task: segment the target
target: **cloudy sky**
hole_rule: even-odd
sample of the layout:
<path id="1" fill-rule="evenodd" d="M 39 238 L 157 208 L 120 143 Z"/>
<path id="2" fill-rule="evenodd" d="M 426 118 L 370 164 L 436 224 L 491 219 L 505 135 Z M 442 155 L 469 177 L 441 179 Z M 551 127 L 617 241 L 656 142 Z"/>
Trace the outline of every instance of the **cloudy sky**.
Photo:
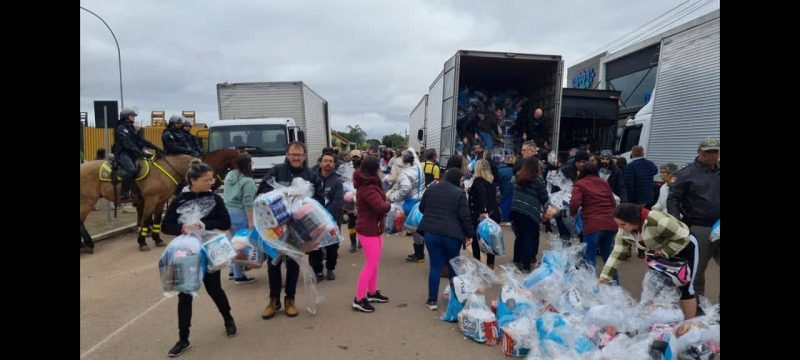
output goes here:
<path id="1" fill-rule="evenodd" d="M 199 123 L 217 121 L 216 83 L 227 82 L 303 81 L 329 102 L 333 129 L 344 130 L 347 125 L 360 125 L 372 139 L 393 132 L 405 134 L 409 114 L 441 70 L 446 59 L 460 49 L 563 55 L 566 67 L 647 23 L 664 25 L 663 31 L 719 8 L 720 0 L 642 0 L 482 1 L 405 0 L 401 1 L 301 1 L 121 0 L 117 1 L 81 0 L 81 5 L 103 17 L 115 32 L 121 48 L 125 106 L 135 107 L 142 116 L 136 119 L 149 123 L 150 110 L 165 110 L 168 116 L 184 110 L 197 110 Z M 93 119 L 93 101 L 119 99 L 119 78 L 116 48 L 112 37 L 100 20 L 81 9 L 80 14 L 80 106 Z M 674 11 L 657 21 L 651 20 L 676 7 Z"/>

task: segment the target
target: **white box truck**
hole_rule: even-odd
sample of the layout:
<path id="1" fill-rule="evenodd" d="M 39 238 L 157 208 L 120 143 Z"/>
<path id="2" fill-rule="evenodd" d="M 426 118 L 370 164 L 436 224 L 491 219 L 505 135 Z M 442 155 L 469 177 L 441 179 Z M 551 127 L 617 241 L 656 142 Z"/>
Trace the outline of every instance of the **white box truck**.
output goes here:
<path id="1" fill-rule="evenodd" d="M 530 99 L 531 108 L 542 107 L 545 121 L 545 138 L 550 139 L 553 148 L 557 150 L 560 118 L 563 62 L 561 55 L 544 55 L 464 50 L 460 50 L 444 63 L 443 69 L 431 85 L 427 94 L 410 115 L 415 119 L 410 122 L 410 137 L 420 143 L 414 147 L 419 151 L 419 146 L 436 149 L 441 163 L 445 163 L 450 156 L 456 153 L 457 132 L 456 128 L 459 91 L 463 86 L 481 87 L 493 91 L 503 91 L 513 89 Z M 418 119 L 424 113 L 422 121 Z"/>
<path id="2" fill-rule="evenodd" d="M 284 161 L 288 143 L 298 141 L 305 143 L 308 149 L 308 162 L 310 167 L 315 164 L 323 148 L 330 145 L 330 119 L 327 101 L 302 82 L 255 82 L 253 83 L 225 83 L 217 84 L 219 119 L 209 126 L 209 151 L 224 148 L 235 148 L 248 151 L 253 158 L 253 163 L 256 180 L 260 180 L 271 167 Z"/>
<path id="3" fill-rule="evenodd" d="M 641 145 L 645 150 L 645 157 L 660 166 L 668 162 L 672 162 L 681 167 L 694 160 L 699 143 L 706 137 L 720 138 L 720 19 L 719 12 L 707 21 L 661 40 L 658 70 L 655 87 L 648 103 L 627 121 L 618 146 L 618 151 L 629 161 L 632 146 Z"/>

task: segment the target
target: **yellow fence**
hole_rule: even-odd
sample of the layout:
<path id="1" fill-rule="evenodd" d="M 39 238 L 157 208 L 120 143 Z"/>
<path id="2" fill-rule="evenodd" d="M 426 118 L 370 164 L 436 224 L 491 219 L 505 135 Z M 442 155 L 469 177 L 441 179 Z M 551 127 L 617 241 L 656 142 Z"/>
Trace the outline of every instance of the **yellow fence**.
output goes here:
<path id="1" fill-rule="evenodd" d="M 87 160 L 91 160 L 95 158 L 97 150 L 105 147 L 104 128 L 83 128 L 83 158 Z M 154 144 L 163 149 L 163 145 L 161 137 L 165 127 L 145 127 L 141 129 L 143 137 Z M 198 128 L 199 129 L 192 128 L 191 131 L 192 134 L 201 138 L 206 151 L 208 144 L 208 129 Z M 115 129 L 108 129 L 109 143 L 105 153 L 109 154 L 114 143 L 114 135 Z"/>

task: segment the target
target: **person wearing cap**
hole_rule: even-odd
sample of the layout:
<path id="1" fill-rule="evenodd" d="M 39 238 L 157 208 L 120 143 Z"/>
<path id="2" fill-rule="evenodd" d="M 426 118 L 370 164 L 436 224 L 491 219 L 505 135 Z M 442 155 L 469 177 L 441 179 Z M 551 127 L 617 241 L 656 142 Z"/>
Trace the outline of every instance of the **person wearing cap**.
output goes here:
<path id="1" fill-rule="evenodd" d="M 192 155 L 194 150 L 189 145 L 183 129 L 182 131 L 182 125 L 183 121 L 182 116 L 174 115 L 169 118 L 167 127 L 162 134 L 162 142 L 164 146 L 164 150 L 166 154 L 183 154 Z"/>
<path id="2" fill-rule="evenodd" d="M 358 243 L 356 231 L 357 209 L 356 207 L 354 210 L 344 210 L 348 216 L 348 221 L 347 226 L 350 242 L 349 253 L 355 253 L 358 247 L 359 249 L 362 246 Z M 350 160 L 354 169 L 357 171 L 360 168 L 363 157 L 362 151 L 355 149 L 350 152 Z M 354 181 L 351 177 L 350 182 Z"/>
<path id="3" fill-rule="evenodd" d="M 628 199 L 622 172 L 612 160 L 613 156 L 611 150 L 602 150 L 600 154 L 599 173 L 600 177 L 606 180 L 611 188 L 614 194 L 619 198 L 619 202 L 622 203 L 628 202 Z"/>
<path id="4" fill-rule="evenodd" d="M 699 263 L 694 284 L 697 294 L 703 295 L 705 290 L 705 273 L 709 260 L 713 257 L 716 262 L 720 264 L 720 241 L 711 242 L 710 237 L 711 227 L 720 216 L 720 143 L 718 139 L 709 137 L 702 140 L 697 149 L 697 156 L 693 162 L 688 164 L 676 173 L 676 180 L 670 189 L 667 201 L 667 209 L 670 214 L 684 222 L 697 238 L 699 246 Z"/>
<path id="5" fill-rule="evenodd" d="M 115 142 L 112 148 L 115 158 L 121 169 L 117 170 L 117 175 L 122 178 L 122 182 L 119 203 L 132 201 L 130 191 L 133 186 L 134 178 L 138 171 L 135 164 L 138 159 L 144 156 L 151 156 L 143 151 L 144 147 L 158 149 L 158 147 L 142 137 L 133 125 L 135 118 L 138 114 L 130 108 L 125 108 L 120 114 L 120 120 L 115 130 Z"/>
<path id="6" fill-rule="evenodd" d="M 653 184 L 654 175 L 658 174 L 658 167 L 651 161 L 644 157 L 644 147 L 637 145 L 631 149 L 631 160 L 623 171 L 623 176 L 627 192 L 628 202 L 642 205 L 648 208 L 655 202 L 655 194 Z"/>

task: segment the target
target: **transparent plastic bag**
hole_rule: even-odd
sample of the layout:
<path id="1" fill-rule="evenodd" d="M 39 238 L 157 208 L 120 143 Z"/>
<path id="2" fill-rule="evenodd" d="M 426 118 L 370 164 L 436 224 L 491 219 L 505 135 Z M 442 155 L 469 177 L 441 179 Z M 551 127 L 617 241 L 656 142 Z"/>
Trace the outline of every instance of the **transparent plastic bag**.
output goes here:
<path id="1" fill-rule="evenodd" d="M 465 336 L 470 338 L 478 342 L 485 343 L 490 346 L 496 344 L 498 339 L 498 327 L 495 315 L 485 301 L 485 295 L 472 293 L 468 296 L 466 302 L 462 311 L 458 313 L 459 328 Z"/>
<path id="2" fill-rule="evenodd" d="M 311 198 L 296 199 L 292 204 L 292 220 L 289 224 L 290 231 L 292 235 L 290 241 L 295 242 L 291 245 L 304 252 L 315 250 L 319 248 L 338 243 L 340 240 L 339 228 L 336 222 L 327 210 L 317 201 Z"/>
<path id="3" fill-rule="evenodd" d="M 257 197 L 254 202 L 254 220 L 257 226 L 264 228 L 274 228 L 287 223 L 291 219 L 290 205 L 285 191 L 277 190 L 273 190 Z"/>
<path id="4" fill-rule="evenodd" d="M 505 248 L 503 240 L 503 233 L 501 227 L 495 221 L 490 218 L 484 218 L 478 225 L 477 229 L 479 245 L 481 251 L 488 254 L 491 254 L 500 256 L 505 255 Z"/>
<path id="5" fill-rule="evenodd" d="M 204 258 L 201 253 L 201 242 L 195 235 L 185 234 L 175 238 L 168 244 L 159 260 L 159 268 L 162 287 L 168 296 L 173 296 L 181 292 L 197 296 L 197 291 L 202 283 L 205 272 L 205 263 Z"/>
<path id="6" fill-rule="evenodd" d="M 320 206 L 315 200 L 316 205 L 308 201 L 313 194 L 313 185 L 300 177 L 294 178 L 290 186 L 284 186 L 275 182 L 274 178 L 267 179 L 268 183 L 277 191 L 283 194 L 288 204 L 284 204 L 290 219 L 281 225 L 270 227 L 269 214 L 266 206 L 254 206 L 254 217 L 255 227 L 264 244 L 262 249 L 269 254 L 270 248 L 276 250 L 270 256 L 273 264 L 278 265 L 286 256 L 298 264 L 302 275 L 305 292 L 310 297 L 306 310 L 312 314 L 316 314 L 316 305 L 324 301 L 324 297 L 317 291 L 315 275 L 304 256 L 306 252 L 319 247 L 324 239 L 304 237 L 302 233 L 298 234 L 298 229 L 306 230 L 309 234 L 313 233 L 318 236 L 323 236 L 322 231 L 316 227 L 310 227 L 311 222 L 303 223 L 314 210 L 307 208 L 300 214 L 298 222 L 303 224 L 297 224 L 300 228 L 292 230 L 291 227 L 295 225 L 293 209 L 300 208 L 305 205 Z M 335 223 L 328 213 L 326 221 L 323 217 L 322 224 L 328 221 Z M 336 232 L 338 242 L 338 226 Z M 277 218 L 283 218 L 283 214 Z"/>
<path id="7" fill-rule="evenodd" d="M 206 259 L 207 267 L 207 272 L 212 272 L 217 271 L 228 266 L 235 257 L 236 256 L 236 252 L 233 248 L 231 243 L 226 234 L 218 232 L 203 231 L 200 237 L 203 242 L 202 247 L 202 252 Z"/>
<path id="8" fill-rule="evenodd" d="M 245 265 L 247 269 L 252 269 L 261 268 L 266 260 L 264 253 L 259 246 L 260 238 L 258 232 L 252 229 L 240 229 L 234 233 L 234 235 L 231 240 L 231 244 L 236 252 L 236 256 L 232 261 Z"/>

